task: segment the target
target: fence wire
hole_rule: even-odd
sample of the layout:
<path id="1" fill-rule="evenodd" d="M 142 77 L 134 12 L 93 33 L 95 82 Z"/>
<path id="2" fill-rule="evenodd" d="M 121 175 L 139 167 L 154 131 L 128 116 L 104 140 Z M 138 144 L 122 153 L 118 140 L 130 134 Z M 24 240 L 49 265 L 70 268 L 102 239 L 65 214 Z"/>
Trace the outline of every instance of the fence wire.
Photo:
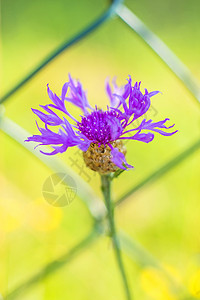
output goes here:
<path id="1" fill-rule="evenodd" d="M 68 166 L 64 165 L 62 161 L 56 158 L 43 157 L 39 152 L 34 150 L 29 144 L 24 144 L 24 138 L 30 135 L 22 128 L 11 120 L 5 117 L 2 112 L 2 104 L 4 103 L 54 59 L 73 45 L 79 42 L 93 32 L 103 24 L 114 16 L 118 17 L 137 34 L 142 38 L 144 42 L 148 45 L 182 82 L 186 88 L 190 91 L 196 100 L 200 101 L 200 90 L 197 81 L 188 69 L 165 44 L 162 40 L 149 30 L 139 18 L 124 5 L 122 0 L 113 0 L 110 4 L 105 12 L 84 29 L 73 37 L 62 44 L 45 58 L 37 67 L 30 71 L 30 73 L 0 98 L 1 107 L 0 114 L 0 129 L 7 135 L 43 162 L 46 166 L 55 171 L 61 171 L 72 174 L 72 172 L 79 186 L 78 196 L 82 199 L 89 211 L 94 221 L 94 226 L 88 235 L 64 255 L 40 269 L 37 274 L 31 276 L 29 280 L 21 284 L 5 295 L 5 299 L 11 300 L 16 298 L 46 277 L 52 275 L 56 271 L 62 268 L 88 246 L 94 242 L 97 238 L 107 233 L 102 222 L 106 215 L 106 210 L 104 205 L 91 189 L 89 185 L 83 181 L 81 177 L 73 172 Z M 148 184 L 156 180 L 187 158 L 200 148 L 200 139 L 169 162 L 155 171 L 115 202 L 116 206 L 128 199 L 131 195 Z M 122 232 L 120 234 L 122 252 L 123 250 L 131 259 L 139 265 L 146 264 L 162 270 L 165 274 L 167 272 L 162 269 L 159 262 L 140 245 L 134 241 L 126 234 Z M 173 285 L 172 289 L 175 294 L 180 291 L 184 291 L 185 299 L 193 299 L 193 297 L 188 295 L 183 286 L 178 286 L 173 282 L 173 278 L 169 278 Z"/>

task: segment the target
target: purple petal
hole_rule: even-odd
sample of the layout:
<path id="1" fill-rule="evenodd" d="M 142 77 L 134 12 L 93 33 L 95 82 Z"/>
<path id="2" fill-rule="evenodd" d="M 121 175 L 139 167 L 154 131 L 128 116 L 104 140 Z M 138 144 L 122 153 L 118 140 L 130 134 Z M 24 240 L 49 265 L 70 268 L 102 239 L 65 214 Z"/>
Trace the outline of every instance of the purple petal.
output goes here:
<path id="1" fill-rule="evenodd" d="M 88 102 L 85 91 L 84 91 L 80 82 L 78 80 L 77 82 L 73 79 L 72 78 L 70 74 L 69 75 L 69 89 L 70 87 L 69 95 L 64 99 L 72 103 L 78 107 L 82 109 L 85 114 L 88 114 L 87 108 L 88 108 L 92 109 Z"/>
<path id="2" fill-rule="evenodd" d="M 77 145 L 80 150 L 86 152 L 88 149 L 90 145 L 90 141 L 81 141 L 80 144 Z"/>
<path id="3" fill-rule="evenodd" d="M 47 126 L 47 124 L 45 124 L 45 128 L 40 128 L 37 123 L 37 125 L 41 135 L 34 135 L 30 137 L 28 137 L 26 141 L 29 142 L 31 141 L 39 143 L 38 147 L 39 146 L 46 145 L 51 145 L 54 150 L 54 151 L 50 153 L 42 152 L 43 154 L 50 155 L 54 155 L 58 153 L 59 152 L 61 153 L 67 150 L 68 147 L 72 147 L 80 144 L 81 140 L 79 136 L 75 134 L 71 126 L 65 118 L 64 123 L 62 126 L 65 130 L 65 133 L 63 130 L 59 129 L 58 133 L 56 133 L 50 130 Z"/>
<path id="4" fill-rule="evenodd" d="M 54 94 L 49 87 L 49 84 L 47 84 L 47 92 L 51 101 L 54 102 Z"/>
<path id="5" fill-rule="evenodd" d="M 112 93 L 112 89 L 107 78 L 106 83 L 106 91 L 108 96 L 110 100 L 111 107 L 114 108 L 119 107 L 121 104 L 120 98 L 116 96 L 119 95 L 117 96 L 122 96 L 123 92 L 124 92 L 124 88 L 123 86 L 119 87 L 116 83 L 116 78 L 114 77 L 112 81 L 112 82 L 114 89 Z"/>
<path id="6" fill-rule="evenodd" d="M 69 83 L 67 82 L 63 85 L 62 90 L 61 98 L 63 102 L 64 102 L 66 95 L 69 85 Z"/>
<path id="7" fill-rule="evenodd" d="M 49 114 L 45 114 L 42 112 L 36 109 L 32 109 L 32 110 L 44 123 L 52 126 L 56 126 L 62 124 L 63 122 L 63 120 L 58 117 L 54 112 L 49 109 L 48 110 L 51 113 Z M 45 110 L 47 110 L 47 109 L 46 107 Z"/>
<path id="8" fill-rule="evenodd" d="M 133 166 L 129 165 L 126 161 L 124 154 L 120 152 L 117 148 L 113 148 L 112 146 L 111 151 L 112 158 L 111 159 L 115 165 L 116 165 L 120 168 L 126 170 L 129 168 L 134 168 Z"/>
<path id="9" fill-rule="evenodd" d="M 147 143 L 151 142 L 154 138 L 154 134 L 149 132 L 150 133 L 141 133 L 142 130 L 147 130 L 151 131 L 156 132 L 164 136 L 170 136 L 176 133 L 179 130 L 177 130 L 173 132 L 166 132 L 161 129 L 169 129 L 173 127 L 174 125 L 174 124 L 170 126 L 167 127 L 164 123 L 170 119 L 167 118 L 163 120 L 158 122 L 153 122 L 150 118 L 147 122 L 145 118 L 138 127 L 127 131 L 124 131 L 122 135 L 126 134 L 130 132 L 137 131 L 137 133 L 130 137 L 122 137 L 122 136 L 118 139 L 127 139 L 138 140 Z M 133 121 L 131 121 L 128 125 L 132 122 Z"/>
<path id="10" fill-rule="evenodd" d="M 127 79 L 128 83 L 124 86 L 124 92 L 122 96 L 124 99 L 128 99 L 127 98 L 130 94 L 132 87 L 132 80 L 130 75 L 129 74 L 129 79 Z"/>
<path id="11" fill-rule="evenodd" d="M 154 134 L 150 133 L 141 133 L 137 132 L 136 134 L 130 137 L 122 137 L 118 139 L 128 139 L 141 141 L 147 143 L 151 142 L 154 138 Z"/>
<path id="12" fill-rule="evenodd" d="M 65 130 L 68 134 L 68 135 L 72 137 L 73 136 L 75 136 L 75 133 L 72 127 L 72 126 L 66 118 L 64 116 L 63 120 L 64 118 L 64 126 L 63 126 Z"/>
<path id="13" fill-rule="evenodd" d="M 176 133 L 177 132 L 179 131 L 177 129 L 176 131 L 169 133 L 171 132 L 165 132 L 161 130 L 157 129 L 153 129 L 153 131 L 158 133 L 164 136 L 170 136 Z"/>
<path id="14" fill-rule="evenodd" d="M 148 96 L 151 97 L 159 93 L 162 93 L 159 91 L 153 91 L 149 93 L 148 92 Z"/>
<path id="15" fill-rule="evenodd" d="M 60 153 L 62 153 L 66 151 L 68 147 L 65 145 L 61 145 L 63 146 L 53 146 L 51 147 L 55 150 L 51 152 L 45 152 L 41 150 L 39 151 L 43 154 L 48 155 L 54 155 Z"/>
<path id="16" fill-rule="evenodd" d="M 108 96 L 110 100 L 111 106 L 114 107 L 114 103 L 113 98 L 115 99 L 115 97 L 113 97 L 113 96 L 110 84 L 108 83 L 110 82 L 106 82 L 106 91 Z"/>
<path id="17" fill-rule="evenodd" d="M 55 104 L 49 104 L 45 106 L 50 107 L 51 107 L 61 111 L 63 112 L 76 122 L 78 121 L 66 110 L 65 104 L 64 102 L 66 98 L 65 98 L 69 84 L 70 83 L 66 83 L 63 85 L 61 99 L 55 94 L 51 91 L 48 84 L 47 85 L 47 90 L 49 97 L 52 101 Z"/>
<path id="18" fill-rule="evenodd" d="M 63 110 L 63 104 L 59 97 L 50 90 L 49 85 L 48 83 L 47 85 L 47 92 L 51 101 L 56 105 L 56 107 L 62 108 Z"/>

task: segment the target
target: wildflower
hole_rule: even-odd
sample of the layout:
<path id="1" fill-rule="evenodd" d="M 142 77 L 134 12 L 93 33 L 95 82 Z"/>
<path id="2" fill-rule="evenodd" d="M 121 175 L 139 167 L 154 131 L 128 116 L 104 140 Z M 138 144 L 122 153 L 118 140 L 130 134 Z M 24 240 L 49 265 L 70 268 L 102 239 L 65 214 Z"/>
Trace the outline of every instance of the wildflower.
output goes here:
<path id="1" fill-rule="evenodd" d="M 41 128 L 36 124 L 41 134 L 28 137 L 27 142 L 33 141 L 39 143 L 36 147 L 44 145 L 50 145 L 54 150 L 49 153 L 40 150 L 42 154 L 51 155 L 65 152 L 70 147 L 77 146 L 83 151 L 83 155 L 86 165 L 92 169 L 101 173 L 106 173 L 113 172 L 120 168 L 125 170 L 134 167 L 127 163 L 125 158 L 126 150 L 122 142 L 127 139 L 141 141 L 147 143 L 151 142 L 154 138 L 154 133 L 158 133 L 165 136 L 170 136 L 178 131 L 168 132 L 166 130 L 173 127 L 174 125 L 168 127 L 165 125 L 168 118 L 158 122 L 154 122 L 150 120 L 143 119 L 138 127 L 129 129 L 127 127 L 147 112 L 151 104 L 151 97 L 159 93 L 159 91 L 154 91 L 149 93 L 147 89 L 142 93 L 140 89 L 141 82 L 136 82 L 133 87 L 130 75 L 126 85 L 122 87 L 118 87 L 115 82 L 113 91 L 108 81 L 106 84 L 106 89 L 110 102 L 110 106 L 107 106 L 107 110 L 98 109 L 97 107 L 93 108 L 90 105 L 80 82 L 73 79 L 69 76 L 69 81 L 64 84 L 62 90 L 60 97 L 53 93 L 47 84 L 47 92 L 52 103 L 44 106 L 40 105 L 43 108 L 44 112 L 35 109 L 31 109 L 41 120 L 45 124 L 45 128 Z M 70 102 L 81 109 L 83 113 L 80 120 L 77 120 L 71 115 L 66 107 L 69 101 Z M 53 131 L 49 127 L 59 127 L 58 133 Z M 59 117 L 55 111 L 59 111 L 63 113 L 64 117 Z M 73 124 L 69 123 L 70 118 Z"/>

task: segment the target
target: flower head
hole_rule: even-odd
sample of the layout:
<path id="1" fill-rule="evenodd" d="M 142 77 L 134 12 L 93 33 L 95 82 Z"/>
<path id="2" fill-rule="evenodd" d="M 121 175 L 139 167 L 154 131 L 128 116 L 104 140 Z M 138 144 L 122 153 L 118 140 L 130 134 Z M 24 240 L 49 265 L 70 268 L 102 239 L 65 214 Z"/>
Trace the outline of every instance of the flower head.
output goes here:
<path id="1" fill-rule="evenodd" d="M 64 84 L 62 90 L 60 97 L 53 93 L 47 84 L 47 91 L 52 103 L 48 104 L 44 106 L 40 105 L 45 112 L 32 108 L 32 110 L 40 119 L 44 124 L 46 128 L 41 128 L 37 125 L 41 134 L 28 137 L 27 142 L 32 141 L 40 143 L 36 146 L 49 145 L 54 149 L 49 153 L 40 150 L 43 154 L 50 155 L 65 152 L 68 147 L 78 146 L 84 152 L 83 156 L 87 166 L 96 171 L 103 173 L 113 172 L 120 168 L 125 170 L 133 167 L 126 162 L 125 155 L 126 151 L 122 143 L 124 139 L 141 141 L 147 143 L 151 142 L 154 138 L 154 134 L 158 133 L 165 136 L 173 135 L 177 131 L 171 132 L 165 131 L 175 125 L 167 127 L 165 124 L 168 119 L 157 122 L 150 120 L 143 119 L 138 127 L 130 126 L 134 121 L 146 113 L 150 107 L 151 103 L 151 97 L 159 93 L 159 91 L 149 92 L 145 89 L 144 95 L 140 89 L 141 82 L 132 85 L 132 80 L 130 75 L 126 85 L 121 87 L 117 86 L 115 81 L 113 82 L 114 88 L 113 92 L 109 82 L 106 83 L 106 90 L 111 103 L 106 110 L 91 107 L 87 99 L 86 92 L 84 91 L 80 82 L 73 79 L 69 76 L 69 81 Z M 71 115 L 66 107 L 69 101 L 81 109 L 83 113 L 79 122 Z M 48 127 L 59 127 L 56 133 Z M 56 112 L 61 111 L 64 116 L 60 118 Z M 68 121 L 71 119 L 72 124 Z"/>

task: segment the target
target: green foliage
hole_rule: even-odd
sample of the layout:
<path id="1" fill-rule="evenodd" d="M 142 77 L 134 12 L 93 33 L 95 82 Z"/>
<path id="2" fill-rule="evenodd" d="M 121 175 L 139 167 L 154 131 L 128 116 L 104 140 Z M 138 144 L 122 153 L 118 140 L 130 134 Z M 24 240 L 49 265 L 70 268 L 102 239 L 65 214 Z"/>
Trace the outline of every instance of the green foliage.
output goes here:
<path id="1" fill-rule="evenodd" d="M 128 277 L 137 299 L 192 299 L 198 295 L 200 263 L 195 254 L 199 251 L 198 239 L 199 217 L 199 146 L 199 108 L 184 88 L 145 44 L 115 18 L 109 21 L 81 43 L 57 58 L 26 85 L 23 79 L 19 93 L 13 93 L 12 101 L 5 103 L 6 113 L 14 122 L 6 118 L 0 119 L 0 128 L 7 136 L 1 136 L 0 181 L 1 187 L 0 204 L 1 230 L 1 263 L 0 288 L 8 299 L 39 299 L 100 299 L 104 298 L 111 299 L 122 298 L 121 289 L 112 256 L 107 249 L 106 239 L 102 237 L 108 233 L 105 222 L 106 210 L 99 198 L 99 180 L 88 172 L 76 177 L 79 189 L 77 200 L 64 210 L 49 208 L 47 203 L 36 203 L 41 196 L 40 187 L 49 173 L 49 169 L 70 171 L 68 156 L 61 159 L 45 159 L 32 149 L 26 149 L 38 156 L 39 160 L 33 158 L 21 148 L 17 146 L 16 141 L 24 147 L 23 139 L 27 133 L 22 128 L 33 130 L 33 118 L 30 112 L 30 107 L 38 105 L 45 96 L 44 87 L 47 82 L 51 82 L 58 87 L 68 72 L 73 72 L 76 77 L 84 77 L 86 89 L 89 84 L 94 90 L 91 98 L 97 94 L 98 100 L 104 104 L 98 83 L 110 73 L 118 75 L 119 81 L 130 73 L 163 91 L 163 100 L 154 104 L 159 115 L 168 115 L 174 119 L 180 134 L 169 141 L 163 141 L 147 147 L 127 144 L 128 153 L 135 167 L 134 171 L 124 172 L 122 177 L 120 171 L 112 174 L 116 204 L 127 203 L 116 216 L 119 226 L 130 234 L 120 233 L 121 250 L 125 253 L 124 260 Z M 2 0 L 2 18 L 3 70 L 4 74 L 2 95 L 18 82 L 45 57 L 66 40 L 68 41 L 100 15 L 107 6 L 106 2 L 83 0 L 76 3 L 69 1 L 26 1 Z M 127 1 L 127 5 L 180 56 L 195 74 L 199 77 L 199 66 L 198 61 L 200 46 L 198 42 L 199 14 L 199 1 L 193 1 L 148 1 Z M 90 179 L 90 183 L 97 196 L 85 182 L 84 174 Z M 74 173 L 80 171 L 74 168 Z M 97 237 L 101 237 L 97 243 Z"/>

